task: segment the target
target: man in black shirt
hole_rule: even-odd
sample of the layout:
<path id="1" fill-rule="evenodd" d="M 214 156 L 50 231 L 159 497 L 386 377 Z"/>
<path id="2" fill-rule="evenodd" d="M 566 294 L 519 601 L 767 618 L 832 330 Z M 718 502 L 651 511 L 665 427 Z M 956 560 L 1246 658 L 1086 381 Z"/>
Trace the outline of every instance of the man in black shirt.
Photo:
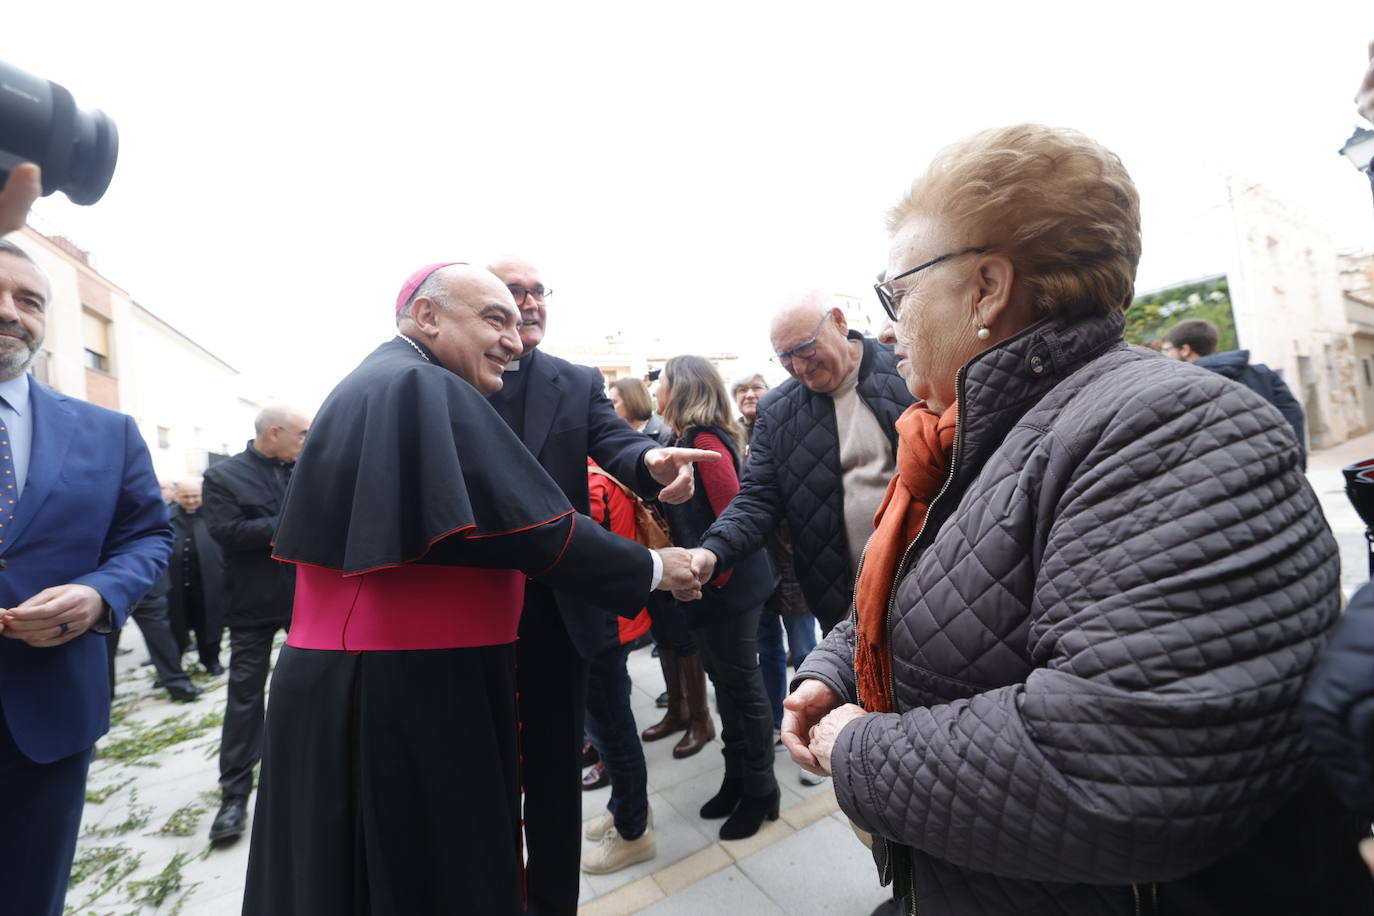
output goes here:
<path id="1" fill-rule="evenodd" d="M 266 681 L 273 641 L 277 631 L 289 627 L 294 594 L 294 569 L 271 558 L 271 546 L 293 464 L 299 456 L 310 421 L 300 410 L 277 406 L 262 409 L 255 421 L 256 438 L 249 442 L 244 451 L 209 468 L 204 476 L 202 510 L 208 530 L 223 552 L 227 605 L 224 623 L 230 628 L 229 683 L 220 754 L 222 804 L 209 833 L 212 842 L 234 840 L 245 830 L 247 799 L 253 787 L 253 769 L 261 757 Z"/>

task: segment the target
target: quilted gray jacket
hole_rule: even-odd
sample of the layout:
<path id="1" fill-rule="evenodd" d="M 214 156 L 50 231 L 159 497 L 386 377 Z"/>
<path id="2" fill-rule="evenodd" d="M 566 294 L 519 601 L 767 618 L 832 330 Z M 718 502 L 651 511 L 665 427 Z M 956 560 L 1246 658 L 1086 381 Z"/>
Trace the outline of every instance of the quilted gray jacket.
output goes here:
<path id="1" fill-rule="evenodd" d="M 921 916 L 1017 913 L 1134 913 L 1166 882 L 1196 871 L 1244 842 L 1302 783 L 1309 761 L 1296 711 L 1303 679 L 1339 611 L 1337 549 L 1299 465 L 1300 453 L 1287 422 L 1261 398 L 1227 379 L 1123 342 L 1121 317 L 1068 323 L 1048 319 L 972 360 L 959 374 L 960 414 L 951 475 L 906 559 L 889 613 L 897 713 L 861 717 L 840 732 L 832 757 L 835 790 L 844 813 L 879 839 L 874 843 L 882 881 L 913 890 Z M 817 678 L 854 703 L 853 617 L 841 623 L 805 662 L 797 678 Z"/>

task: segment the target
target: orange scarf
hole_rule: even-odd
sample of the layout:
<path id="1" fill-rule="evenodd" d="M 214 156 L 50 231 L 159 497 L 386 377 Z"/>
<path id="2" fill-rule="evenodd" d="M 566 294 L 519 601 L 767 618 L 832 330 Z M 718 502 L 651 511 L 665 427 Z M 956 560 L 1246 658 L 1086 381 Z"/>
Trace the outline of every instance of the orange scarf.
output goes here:
<path id="1" fill-rule="evenodd" d="M 855 668 L 861 705 L 869 712 L 895 712 L 895 702 L 891 690 L 891 647 L 886 615 L 896 576 L 905 551 L 916 538 L 926 518 L 930 503 L 944 484 L 957 426 L 957 403 L 940 415 L 919 404 L 908 408 L 898 420 L 897 472 L 892 479 L 874 519 L 875 530 L 868 543 L 855 592 L 856 617 Z"/>

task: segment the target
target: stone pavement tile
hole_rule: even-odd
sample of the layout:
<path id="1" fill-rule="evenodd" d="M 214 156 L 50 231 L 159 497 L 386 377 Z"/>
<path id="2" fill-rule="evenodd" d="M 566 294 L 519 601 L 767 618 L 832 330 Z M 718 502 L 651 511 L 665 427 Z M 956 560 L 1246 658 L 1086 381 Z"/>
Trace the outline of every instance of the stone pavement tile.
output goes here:
<path id="1" fill-rule="evenodd" d="M 777 821 L 765 821 L 757 833 L 750 837 L 738 840 L 718 841 L 729 855 L 737 861 L 745 858 L 770 845 L 779 841 L 794 832 L 793 827 L 780 817 Z"/>
<path id="2" fill-rule="evenodd" d="M 664 899 L 663 892 L 651 877 L 645 877 L 603 896 L 578 907 L 578 916 L 626 916 L 642 912 L 652 904 Z"/>
<path id="3" fill-rule="evenodd" d="M 699 815 L 700 807 L 720 789 L 723 768 L 717 767 L 688 778 L 657 788 L 655 794 L 678 811 L 686 822 L 692 824 L 706 837 L 713 841 L 717 838 L 721 820 L 704 820 Z M 652 769 L 650 775 L 651 791 L 656 789 Z M 708 754 L 708 750 L 701 753 Z"/>
<path id="4" fill-rule="evenodd" d="M 722 870 L 643 910 L 644 916 L 790 916 L 789 911 L 781 908 L 743 874 L 736 865 Z M 811 912 L 804 909 L 790 914 Z"/>
<path id="5" fill-rule="evenodd" d="M 648 783 L 650 792 L 668 790 L 708 775 L 710 786 L 701 796 L 693 813 L 719 789 L 723 776 L 722 746 L 718 738 L 713 740 L 697 753 L 687 758 L 673 758 L 671 753 L 679 734 L 644 744 Z"/>
<path id="6" fill-rule="evenodd" d="M 781 812 L 781 816 L 796 830 L 802 830 L 817 820 L 827 816 L 838 810 L 838 803 L 833 792 L 823 792 L 814 795 L 806 800 L 785 809 Z"/>
<path id="7" fill-rule="evenodd" d="M 655 873 L 653 877 L 665 894 L 669 896 L 678 893 L 687 887 L 733 864 L 733 860 L 717 842 Z"/>
<path id="8" fill-rule="evenodd" d="M 878 886 L 877 874 L 870 855 L 848 828 L 826 816 L 809 826 L 738 862 L 738 869 L 785 911 L 792 914 L 851 914 L 865 916 L 888 897 L 887 891 Z"/>
<path id="9" fill-rule="evenodd" d="M 687 819 L 669 803 L 657 795 L 651 795 L 649 800 L 654 813 L 657 854 L 655 858 L 606 875 L 583 875 L 591 891 L 591 899 L 595 899 L 627 884 L 650 875 L 666 866 L 685 858 L 706 846 L 715 838 L 713 833 L 709 838 L 698 826 L 699 818 Z M 583 839 L 583 851 L 591 849 L 593 844 Z"/>

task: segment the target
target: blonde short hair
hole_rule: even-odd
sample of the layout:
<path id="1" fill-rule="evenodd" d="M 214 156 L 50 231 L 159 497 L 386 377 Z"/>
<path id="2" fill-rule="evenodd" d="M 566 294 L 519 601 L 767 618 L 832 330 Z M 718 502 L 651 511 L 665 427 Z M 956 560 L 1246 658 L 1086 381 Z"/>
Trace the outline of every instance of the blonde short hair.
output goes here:
<path id="1" fill-rule="evenodd" d="M 611 382 L 609 387 L 619 393 L 624 410 L 632 420 L 641 422 L 649 420 L 653 414 L 653 405 L 647 388 L 640 379 L 631 377 L 622 377 Z"/>
<path id="2" fill-rule="evenodd" d="M 888 229 L 895 233 L 910 219 L 921 215 L 943 221 L 969 244 L 988 248 L 1012 258 L 1038 312 L 1074 317 L 1124 311 L 1134 299 L 1134 280 L 1141 253 L 1139 193 L 1118 156 L 1077 131 L 1034 124 L 1021 124 L 982 131 L 941 151 L 888 215 Z"/>

